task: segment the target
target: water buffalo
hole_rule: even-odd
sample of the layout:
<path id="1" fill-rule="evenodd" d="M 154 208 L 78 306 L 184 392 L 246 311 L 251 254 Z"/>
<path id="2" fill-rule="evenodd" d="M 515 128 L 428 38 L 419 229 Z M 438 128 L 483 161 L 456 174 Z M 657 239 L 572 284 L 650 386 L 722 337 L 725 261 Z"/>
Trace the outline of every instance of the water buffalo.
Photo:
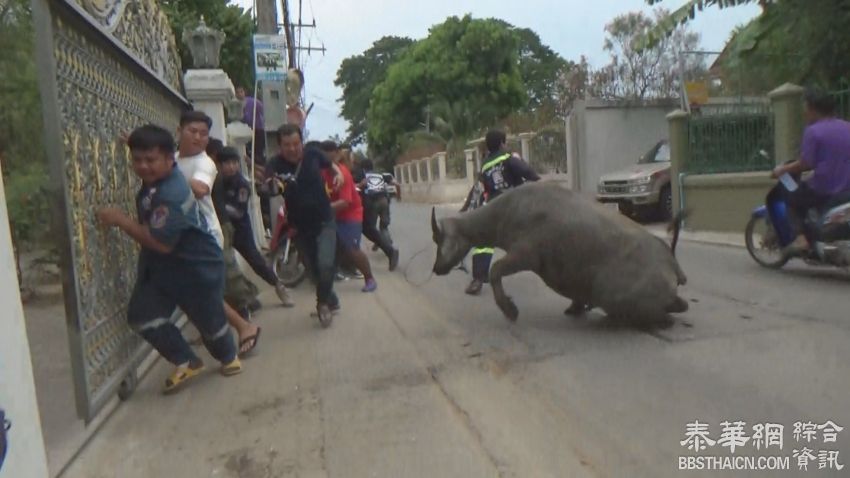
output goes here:
<path id="1" fill-rule="evenodd" d="M 669 323 L 669 313 L 685 312 L 689 304 L 677 295 L 677 286 L 685 284 L 686 278 L 674 255 L 681 219 L 674 219 L 674 237 L 670 246 L 634 222 L 586 197 L 552 183 L 533 183 L 506 192 L 483 207 L 456 217 L 437 219 L 433 208 L 431 216 L 433 239 L 439 248 L 433 270 L 438 275 L 446 275 L 462 260 L 473 246 L 484 244 L 505 250 L 507 254 L 491 266 L 490 277 L 496 303 L 508 319 L 514 321 L 518 318 L 518 308 L 503 289 L 502 278 L 522 271 L 534 271 L 552 290 L 574 301 L 567 313 L 581 312 L 593 305 L 604 310 L 609 317 L 644 323 Z"/>

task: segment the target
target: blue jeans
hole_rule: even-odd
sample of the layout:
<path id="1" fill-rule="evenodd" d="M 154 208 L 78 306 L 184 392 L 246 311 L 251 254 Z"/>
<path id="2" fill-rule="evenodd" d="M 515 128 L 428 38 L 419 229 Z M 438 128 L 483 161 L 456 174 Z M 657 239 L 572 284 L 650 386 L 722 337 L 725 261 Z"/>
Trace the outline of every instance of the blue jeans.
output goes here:
<path id="1" fill-rule="evenodd" d="M 296 244 L 300 252 L 304 256 L 307 267 L 316 285 L 317 304 L 335 307 L 339 305 L 339 300 L 333 289 L 335 269 L 336 243 L 337 238 L 336 223 L 331 220 L 322 224 L 317 231 L 304 231 L 299 229 L 295 238 Z"/>

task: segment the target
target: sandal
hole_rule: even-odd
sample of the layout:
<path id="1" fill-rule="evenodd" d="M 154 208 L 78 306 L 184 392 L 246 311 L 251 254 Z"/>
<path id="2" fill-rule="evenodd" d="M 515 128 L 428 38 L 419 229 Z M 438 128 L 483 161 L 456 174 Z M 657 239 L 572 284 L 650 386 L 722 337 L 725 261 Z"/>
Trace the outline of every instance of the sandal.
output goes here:
<path id="1" fill-rule="evenodd" d="M 258 342 L 259 337 L 261 332 L 261 327 L 257 327 L 256 333 L 240 341 L 239 345 L 239 349 L 238 356 L 243 357 L 247 355 L 254 350 Z M 250 342 L 251 346 L 244 350 L 244 346 Z"/>
<path id="2" fill-rule="evenodd" d="M 203 362 L 199 359 L 195 362 L 189 362 L 188 364 L 178 366 L 166 380 L 163 393 L 167 394 L 172 393 L 181 388 L 186 382 L 200 374 L 205 369 Z"/>
<path id="3" fill-rule="evenodd" d="M 232 376 L 238 374 L 242 372 L 242 367 L 240 359 L 236 356 L 232 361 L 226 364 L 223 364 L 220 370 L 221 374 L 225 376 Z"/>

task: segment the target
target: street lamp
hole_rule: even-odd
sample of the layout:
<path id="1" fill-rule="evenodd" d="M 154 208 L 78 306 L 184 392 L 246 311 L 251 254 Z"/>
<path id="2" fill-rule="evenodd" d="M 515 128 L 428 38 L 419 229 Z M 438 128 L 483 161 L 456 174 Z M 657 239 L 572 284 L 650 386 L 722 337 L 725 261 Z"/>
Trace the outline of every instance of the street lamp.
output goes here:
<path id="1" fill-rule="evenodd" d="M 200 22 L 196 28 L 191 30 L 185 30 L 182 39 L 189 49 L 192 57 L 193 68 L 198 69 L 214 69 L 219 68 L 220 62 L 220 51 L 226 36 L 223 32 L 209 28 L 206 24 L 203 16 L 201 16 Z"/>

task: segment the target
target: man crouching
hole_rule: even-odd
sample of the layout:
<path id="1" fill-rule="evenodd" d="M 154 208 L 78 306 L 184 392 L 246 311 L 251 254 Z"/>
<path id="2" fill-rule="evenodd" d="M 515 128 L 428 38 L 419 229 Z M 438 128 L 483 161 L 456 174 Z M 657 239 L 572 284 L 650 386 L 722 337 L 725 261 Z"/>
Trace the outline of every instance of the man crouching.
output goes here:
<path id="1" fill-rule="evenodd" d="M 155 125 L 146 125 L 133 131 L 127 142 L 131 152 L 133 170 L 143 183 L 136 199 L 138 222 L 116 208 L 102 208 L 97 213 L 97 218 L 105 226 L 116 226 L 141 245 L 138 263 L 138 276 L 128 307 L 128 324 L 176 368 L 165 383 L 164 393 L 173 392 L 204 369 L 204 363 L 192 350 L 178 329 L 169 319 L 178 306 L 200 332 L 205 346 L 213 357 L 222 363 L 221 374 L 232 375 L 241 372 L 241 366 L 223 309 L 224 267 L 221 249 L 203 224 L 197 203 L 186 181 L 175 164 L 174 140 L 168 131 Z"/>

